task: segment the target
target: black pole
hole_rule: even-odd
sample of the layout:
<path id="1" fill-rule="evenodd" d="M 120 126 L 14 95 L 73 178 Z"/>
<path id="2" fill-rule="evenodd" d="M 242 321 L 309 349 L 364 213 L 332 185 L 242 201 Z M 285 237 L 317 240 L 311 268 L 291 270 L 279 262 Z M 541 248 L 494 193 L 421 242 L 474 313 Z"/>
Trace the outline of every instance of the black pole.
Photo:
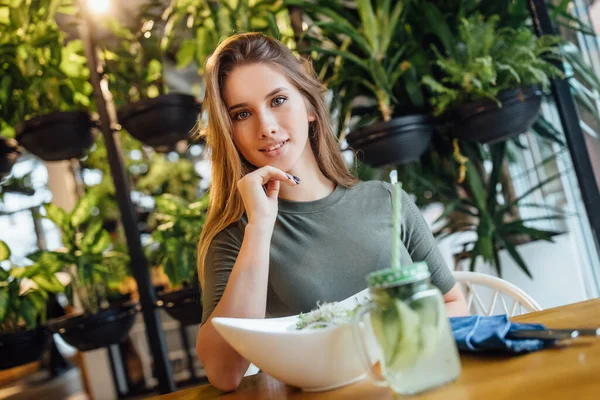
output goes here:
<path id="1" fill-rule="evenodd" d="M 90 72 L 90 78 L 100 119 L 102 132 L 115 189 L 131 261 L 133 276 L 137 283 L 147 335 L 161 394 L 172 392 L 176 390 L 164 336 L 161 326 L 160 319 L 156 305 L 156 299 L 150 278 L 146 259 L 141 244 L 137 218 L 131 201 L 129 183 L 124 169 L 120 146 L 114 137 L 113 125 L 115 126 L 114 108 L 108 109 L 107 98 L 111 99 L 110 93 L 107 93 L 106 80 L 102 85 L 93 34 L 93 24 L 92 16 L 88 14 L 85 4 L 81 3 L 79 9 L 83 18 L 83 23 L 79 26 L 84 45 L 85 52 Z"/>
<path id="2" fill-rule="evenodd" d="M 188 369 L 190 373 L 190 380 L 193 381 L 197 380 L 194 364 L 194 359 L 189 350 L 190 347 L 188 334 L 186 325 L 180 324 L 179 331 L 180 329 L 180 335 L 182 343 L 185 353 L 188 366 Z"/>
<path id="3" fill-rule="evenodd" d="M 552 84 L 552 91 L 559 114 L 581 192 L 584 205 L 586 209 L 597 250 L 600 254 L 600 192 L 595 177 L 584 135 L 579 123 L 579 117 L 575 103 L 571 94 L 568 82 L 563 79 L 553 79 Z M 537 36 L 556 33 L 550 17 L 549 11 L 545 0 L 527 0 Z M 564 72 L 562 64 L 557 66 Z"/>

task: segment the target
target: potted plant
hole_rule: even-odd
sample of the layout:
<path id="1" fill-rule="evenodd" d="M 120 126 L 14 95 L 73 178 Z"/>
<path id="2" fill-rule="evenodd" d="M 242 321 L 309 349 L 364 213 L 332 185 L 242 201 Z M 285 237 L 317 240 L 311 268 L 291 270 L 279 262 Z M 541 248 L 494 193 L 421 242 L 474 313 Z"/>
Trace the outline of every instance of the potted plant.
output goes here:
<path id="1" fill-rule="evenodd" d="M 0 266 L 0 370 L 10 368 L 39 360 L 49 337 L 43 325 L 46 320 L 46 312 L 48 293 L 62 292 L 64 287 L 54 274 L 58 271 L 44 268 L 39 264 L 34 264 L 26 267 L 19 267 L 12 265 L 7 271 Z M 0 241 L 0 263 L 8 261 L 11 252 L 5 242 Z"/>
<path id="2" fill-rule="evenodd" d="M 293 32 L 289 21 L 288 12 L 281 1 L 273 0 L 252 1 L 254 0 L 221 1 L 215 0 L 203 1 L 173 0 L 162 16 L 165 26 L 164 32 L 161 44 L 163 51 L 174 54 L 178 70 L 193 64 L 198 68 L 198 74 L 203 77 L 206 60 L 216 48 L 221 40 L 237 32 L 260 32 L 277 38 L 286 43 L 293 41 Z"/>
<path id="3" fill-rule="evenodd" d="M 205 219 L 208 205 L 208 195 L 204 195 L 200 200 L 191 203 L 180 197 L 168 194 L 156 197 L 156 213 L 152 216 L 159 224 L 152 234 L 151 257 L 156 263 L 161 264 L 168 278 L 173 291 L 159 293 L 158 297 L 168 314 L 184 325 L 200 324 L 202 316 L 201 289 L 198 284 L 197 275 L 197 247 Z"/>
<path id="4" fill-rule="evenodd" d="M 337 112 L 340 117 L 338 127 L 342 132 L 341 139 L 353 115 L 362 115 L 354 130 L 346 136 L 349 145 L 363 154 L 365 163 L 373 166 L 396 165 L 415 161 L 428 147 L 435 125 L 420 85 L 420 77 L 427 65 L 423 60 L 423 52 L 408 26 L 409 5 L 404 2 L 385 1 L 373 3 L 369 0 L 356 0 L 356 8 L 346 9 L 333 1 L 324 4 L 303 0 L 287 0 L 286 4 L 300 7 L 312 20 L 302 38 L 308 45 L 301 51 L 314 54 L 321 77 L 325 79 L 326 85 L 342 102 Z M 375 114 L 368 108 L 375 109 Z"/>
<path id="5" fill-rule="evenodd" d="M 457 35 L 443 54 L 434 47 L 436 55 L 434 74 L 423 77 L 423 83 L 434 93 L 430 98 L 436 116 L 444 116 L 451 125 L 455 137 L 483 143 L 495 143 L 527 131 L 536 120 L 541 106 L 543 90 L 548 88 L 550 79 L 562 75 L 559 69 L 548 60 L 560 59 L 559 38 L 548 36 L 536 38 L 528 27 L 513 28 L 497 26 L 499 18 L 496 14 L 486 18 L 477 13 L 461 21 Z"/>
<path id="6" fill-rule="evenodd" d="M 144 23 L 139 31 L 134 32 L 122 26 L 115 20 L 111 20 L 109 26 L 112 32 L 119 40 L 118 46 L 112 49 L 102 48 L 105 72 L 109 80 L 109 85 L 117 110 L 119 124 L 134 137 L 143 143 L 160 151 L 170 150 L 179 140 L 189 139 L 191 131 L 196 124 L 200 113 L 201 104 L 195 96 L 183 93 L 167 92 L 163 77 L 163 53 L 160 48 L 157 29 L 152 29 L 154 23 Z"/>
<path id="7" fill-rule="evenodd" d="M 446 200 L 446 209 L 437 221 L 446 221 L 435 233 L 438 239 L 459 232 L 476 232 L 476 238 L 464 244 L 464 255 L 470 259 L 470 269 L 473 270 L 478 257 L 491 264 L 501 276 L 502 271 L 499 254 L 500 250 L 505 249 L 518 266 L 531 278 L 531 273 L 517 250 L 517 244 L 536 240 L 553 241 L 553 236 L 561 233 L 532 227 L 531 223 L 537 221 L 563 219 L 568 213 L 556 208 L 530 202 L 531 195 L 557 179 L 558 175 L 551 176 L 530 188 L 518 197 L 506 200 L 507 186 L 511 183 L 502 180 L 503 165 L 506 161 L 506 141 L 489 146 L 489 158 L 483 156 L 477 144 L 464 143 L 461 147 L 469 157 L 466 166 L 466 179 L 459 184 L 461 190 L 454 191 Z M 535 208 L 553 212 L 547 215 L 539 217 L 523 218 L 511 212 L 519 207 Z M 481 169 L 481 165 L 486 158 L 492 165 L 491 173 L 487 174 Z M 454 172 L 445 170 L 455 183 L 459 179 Z M 453 218 L 447 218 L 453 213 Z"/>
<path id="8" fill-rule="evenodd" d="M 69 274 L 71 281 L 65 291 L 72 305 L 80 304 L 82 313 L 66 316 L 48 321 L 48 327 L 55 333 L 59 333 L 65 341 L 80 350 L 85 351 L 107 346 L 118 343 L 126 338 L 129 330 L 133 324 L 139 306 L 132 302 L 113 305 L 108 303 L 107 298 L 109 291 L 119 285 L 126 276 L 129 257 L 123 252 L 111 248 L 111 239 L 109 233 L 102 228 L 103 220 L 91 218 L 97 202 L 93 195 L 87 194 L 80 198 L 72 212 L 68 213 L 53 204 L 45 204 L 46 217 L 53 222 L 61 229 L 64 248 L 56 251 L 39 251 L 29 257 L 43 265 L 47 265 L 54 269 L 60 266 Z"/>
<path id="9" fill-rule="evenodd" d="M 7 137 L 16 134 L 17 141 L 29 151 L 45 160 L 52 161 L 82 156 L 85 150 L 92 143 L 92 134 L 91 130 L 94 125 L 89 116 L 91 86 L 87 81 L 89 74 L 83 54 L 82 41 L 74 40 L 64 44 L 65 38 L 55 23 L 56 6 L 51 0 L 36 2 L 36 7 L 23 7 L 19 2 L 1 6 L 4 14 L 8 14 L 3 24 L 3 30 L 0 39 L 0 56 L 3 62 L 0 66 L 0 115 L 2 134 Z"/>

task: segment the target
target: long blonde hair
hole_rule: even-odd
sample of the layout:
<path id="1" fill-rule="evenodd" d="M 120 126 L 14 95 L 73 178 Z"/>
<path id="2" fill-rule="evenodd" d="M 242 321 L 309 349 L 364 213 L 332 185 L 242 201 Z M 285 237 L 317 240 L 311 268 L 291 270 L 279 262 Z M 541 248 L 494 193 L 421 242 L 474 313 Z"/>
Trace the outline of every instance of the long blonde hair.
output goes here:
<path id="1" fill-rule="evenodd" d="M 244 212 L 244 206 L 236 184 L 243 176 L 255 169 L 237 151 L 232 138 L 231 120 L 223 98 L 223 90 L 225 81 L 235 68 L 242 65 L 265 63 L 279 71 L 298 89 L 305 99 L 308 111 L 317 117 L 309 126 L 309 140 L 321 172 L 329 179 L 337 185 L 348 187 L 354 186 L 357 182 L 345 166 L 340 149 L 331 125 L 329 111 L 323 97 L 325 89 L 317 77 L 310 63 L 303 59 L 298 59 L 287 47 L 277 40 L 259 33 L 245 33 L 232 36 L 221 43 L 207 61 L 205 71 L 206 92 L 203 107 L 208 113 L 208 122 L 205 128 L 200 130 L 200 135 L 205 136 L 212 163 L 212 180 L 210 189 L 208 215 L 200 239 L 198 250 L 198 273 L 201 286 L 204 287 L 204 268 L 205 260 L 210 244 L 217 234 L 231 224 L 240 220 Z"/>

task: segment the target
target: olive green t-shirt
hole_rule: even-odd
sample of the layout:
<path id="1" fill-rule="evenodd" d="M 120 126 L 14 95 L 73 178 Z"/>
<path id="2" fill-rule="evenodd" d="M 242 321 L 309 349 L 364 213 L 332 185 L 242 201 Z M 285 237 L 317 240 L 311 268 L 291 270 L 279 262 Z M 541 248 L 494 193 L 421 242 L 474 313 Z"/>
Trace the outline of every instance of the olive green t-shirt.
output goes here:
<path id="1" fill-rule="evenodd" d="M 392 218 L 392 185 L 381 181 L 365 181 L 351 188 L 339 186 L 327 197 L 312 202 L 296 202 L 279 199 L 279 210 L 271 240 L 267 302 L 267 317 L 287 316 L 309 311 L 315 308 L 318 302 L 340 301 L 366 288 L 366 275 L 373 271 L 391 266 Z M 439 251 L 429 228 L 416 206 L 407 194 L 402 192 L 401 262 L 426 261 L 432 274 L 432 282 L 445 294 L 453 287 L 455 282 Z M 210 246 L 205 260 L 203 306 L 203 323 L 208 319 L 222 296 L 240 249 L 247 220 L 245 216 L 239 221 L 229 226 L 217 235 Z"/>

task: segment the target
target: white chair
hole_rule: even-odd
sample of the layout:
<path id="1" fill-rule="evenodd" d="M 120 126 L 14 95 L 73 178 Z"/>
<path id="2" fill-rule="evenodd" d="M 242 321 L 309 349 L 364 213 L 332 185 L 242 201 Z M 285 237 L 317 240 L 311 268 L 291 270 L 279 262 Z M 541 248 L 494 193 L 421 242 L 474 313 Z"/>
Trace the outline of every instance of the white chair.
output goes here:
<path id="1" fill-rule="evenodd" d="M 542 309 L 538 303 L 530 296 L 520 288 L 502 279 L 486 274 L 474 272 L 462 271 L 454 271 L 453 274 L 455 279 L 461 286 L 466 297 L 469 313 L 476 314 L 493 315 L 496 308 L 501 306 L 503 311 L 510 316 L 519 315 L 530 312 L 541 311 Z M 477 286 L 486 288 L 491 294 L 491 299 L 487 308 L 482 299 L 482 293 L 476 289 Z M 507 303 L 506 298 L 509 299 L 510 307 Z"/>

